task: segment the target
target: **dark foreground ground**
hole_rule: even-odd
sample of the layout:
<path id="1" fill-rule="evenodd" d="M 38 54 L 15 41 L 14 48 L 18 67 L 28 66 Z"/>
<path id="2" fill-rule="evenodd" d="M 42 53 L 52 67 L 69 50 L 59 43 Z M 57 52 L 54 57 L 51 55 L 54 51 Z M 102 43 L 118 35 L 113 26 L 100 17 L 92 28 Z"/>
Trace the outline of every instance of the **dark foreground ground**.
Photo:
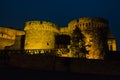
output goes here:
<path id="1" fill-rule="evenodd" d="M 0 65 L 0 80 L 14 80 L 12 79 L 17 80 L 120 80 L 120 76 L 118 75 L 104 75 L 100 74 L 102 75 L 98 74 L 84 74 L 76 73 L 66 72 L 62 72 L 46 71 L 34 70 L 30 69 L 20 68 L 9 66 L 5 66 L 1 65 L 3 66 Z"/>

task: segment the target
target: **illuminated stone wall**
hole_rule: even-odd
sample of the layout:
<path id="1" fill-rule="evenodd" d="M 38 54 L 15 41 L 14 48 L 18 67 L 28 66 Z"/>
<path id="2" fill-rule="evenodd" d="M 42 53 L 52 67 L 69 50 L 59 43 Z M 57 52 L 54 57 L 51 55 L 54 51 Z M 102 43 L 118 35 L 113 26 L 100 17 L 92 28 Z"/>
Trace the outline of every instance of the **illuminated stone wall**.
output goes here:
<path id="1" fill-rule="evenodd" d="M 116 51 L 116 39 L 112 36 L 111 38 L 111 33 L 109 33 L 110 31 L 108 25 L 108 21 L 102 18 L 98 18 L 84 17 L 82 18 L 76 19 L 69 22 L 67 27 L 59 27 L 58 29 L 58 26 L 50 22 L 42 21 L 29 21 L 25 23 L 24 31 L 17 30 L 8 28 L 0 27 L 0 49 L 5 49 L 5 47 L 8 49 L 14 49 L 12 50 L 20 49 L 23 47 L 25 50 L 30 49 L 54 50 L 54 49 L 59 48 L 58 51 L 61 51 L 64 55 L 68 55 L 68 57 L 72 57 L 70 51 L 67 50 L 70 48 L 70 44 L 59 44 L 59 46 L 56 42 L 56 36 L 60 36 L 61 35 L 65 36 L 65 35 L 70 37 L 71 40 L 73 30 L 77 27 L 81 30 L 81 32 L 85 37 L 85 45 L 86 49 L 90 52 L 85 56 L 89 59 L 103 59 L 105 54 L 108 50 L 111 51 Z M 61 41 L 66 41 L 64 37 L 63 40 L 61 38 Z M 22 36 L 25 36 L 25 38 L 23 41 Z M 21 44 L 23 44 L 25 45 L 21 47 Z M 62 51 L 61 49 L 64 47 L 64 49 Z M 68 54 L 64 54 L 64 52 L 66 53 Z M 63 47 L 61 47 L 62 45 Z M 59 47 L 56 47 L 57 46 Z"/>
<path id="2" fill-rule="evenodd" d="M 25 38 L 25 44 L 24 49 L 54 49 L 55 47 L 55 36 L 58 32 L 59 33 L 58 27 L 54 24 L 53 23 L 42 21 L 44 22 L 36 21 L 28 21 L 28 23 L 27 21 L 24 29 L 26 33 Z"/>
<path id="3" fill-rule="evenodd" d="M 55 43 L 55 35 L 67 35 L 71 36 L 71 34 L 76 27 L 80 27 L 79 28 L 82 32 L 82 33 L 85 37 L 85 43 L 86 49 L 90 52 L 85 56 L 89 59 L 103 59 L 106 52 L 107 53 L 109 48 L 110 51 L 110 49 L 108 45 L 108 41 L 111 39 L 107 39 L 108 33 L 109 32 L 108 21 L 102 18 L 98 18 L 84 17 L 85 18 L 80 18 L 77 20 L 72 20 L 69 24 L 68 22 L 68 27 L 63 27 L 58 29 L 58 28 L 55 24 L 48 22 L 42 21 L 44 22 L 36 21 L 30 21 L 26 22 L 25 28 L 24 29 L 26 33 L 25 38 L 25 44 L 24 49 L 54 49 L 56 44 Z M 113 43 L 113 40 L 111 44 L 115 48 L 115 45 L 114 46 Z M 71 45 L 68 45 L 68 49 L 69 47 Z M 71 54 L 73 53 L 69 53 L 67 54 Z M 65 46 L 67 46 L 66 44 Z M 114 50 L 116 49 L 112 49 Z M 68 57 L 70 57 L 69 55 Z M 114 43 L 115 44 L 115 41 Z"/>
<path id="4" fill-rule="evenodd" d="M 60 34 L 70 35 L 69 34 L 69 32 L 68 27 L 63 27 L 61 28 L 60 29 Z"/>
<path id="5" fill-rule="evenodd" d="M 81 19 L 71 21 L 68 25 L 68 29 L 70 33 L 71 32 L 75 29 L 76 26 L 80 28 L 80 29 L 84 35 L 86 39 L 85 41 L 86 47 L 86 48 L 89 52 L 88 55 L 86 55 L 87 58 L 92 59 L 100 59 L 104 58 L 104 53 L 108 52 L 107 51 L 107 36 L 108 26 L 108 22 L 105 20 L 101 18 L 93 18 L 93 19 L 89 17 L 84 17 L 86 18 L 79 18 Z"/>
<path id="6" fill-rule="evenodd" d="M 111 32 L 109 32 L 107 38 L 108 36 L 108 42 L 107 40 L 109 51 L 116 51 L 117 50 L 116 43 L 116 39 Z"/>
<path id="7" fill-rule="evenodd" d="M 23 50 L 24 48 L 24 36 L 26 35 L 19 35 L 21 36 L 17 35 L 15 38 L 15 40 L 13 40 L 14 44 L 10 45 L 8 45 L 4 48 L 7 50 Z"/>
<path id="8" fill-rule="evenodd" d="M 14 44 L 15 43 L 15 39 L 17 35 L 21 36 L 19 35 L 25 35 L 25 32 L 23 31 L 13 29 L 9 28 L 0 27 L 0 49 L 4 50 L 3 49 L 7 46 L 10 46 Z"/>
<path id="9" fill-rule="evenodd" d="M 116 43 L 116 39 L 108 39 L 108 45 L 109 51 L 116 51 L 117 50 Z"/>
<path id="10" fill-rule="evenodd" d="M 18 35 L 25 35 L 25 32 L 20 30 L 17 30 L 9 28 L 0 27 L 0 37 L 3 38 L 13 40 L 15 40 L 15 36 Z"/>
<path id="11" fill-rule="evenodd" d="M 14 40 L 4 39 L 5 38 L 0 38 L 0 50 L 4 50 L 6 46 L 10 46 L 14 44 Z"/>

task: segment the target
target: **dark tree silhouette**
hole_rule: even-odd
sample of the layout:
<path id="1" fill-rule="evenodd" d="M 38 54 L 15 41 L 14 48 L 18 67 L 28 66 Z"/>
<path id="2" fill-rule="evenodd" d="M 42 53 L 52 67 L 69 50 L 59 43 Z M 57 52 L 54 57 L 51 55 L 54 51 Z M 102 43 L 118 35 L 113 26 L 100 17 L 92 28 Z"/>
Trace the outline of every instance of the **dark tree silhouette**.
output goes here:
<path id="1" fill-rule="evenodd" d="M 71 52 L 75 58 L 76 57 L 85 58 L 86 55 L 88 51 L 86 50 L 85 45 L 85 39 L 84 41 L 85 37 L 82 33 L 80 29 L 76 26 L 76 27 L 73 31 L 71 35 L 71 48 L 70 46 Z"/>

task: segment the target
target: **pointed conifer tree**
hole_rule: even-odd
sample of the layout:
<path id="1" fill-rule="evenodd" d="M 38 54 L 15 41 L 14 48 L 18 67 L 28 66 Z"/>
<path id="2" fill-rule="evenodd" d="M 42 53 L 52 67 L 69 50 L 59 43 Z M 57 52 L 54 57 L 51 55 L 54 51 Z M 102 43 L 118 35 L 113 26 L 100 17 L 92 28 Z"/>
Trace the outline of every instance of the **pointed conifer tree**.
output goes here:
<path id="1" fill-rule="evenodd" d="M 85 47 L 85 37 L 82 33 L 80 29 L 76 26 L 76 27 L 71 34 L 71 45 L 70 49 L 73 56 L 74 57 L 85 58 L 85 57 L 87 53 L 87 51 Z"/>

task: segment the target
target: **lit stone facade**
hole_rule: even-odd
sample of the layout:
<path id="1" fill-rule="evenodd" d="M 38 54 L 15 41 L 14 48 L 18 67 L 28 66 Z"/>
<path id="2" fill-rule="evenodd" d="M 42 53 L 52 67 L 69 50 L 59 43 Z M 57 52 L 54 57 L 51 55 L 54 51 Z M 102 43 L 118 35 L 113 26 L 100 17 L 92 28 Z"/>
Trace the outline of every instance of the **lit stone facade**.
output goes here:
<path id="1" fill-rule="evenodd" d="M 23 44 L 24 48 L 22 49 L 26 50 L 31 51 L 33 52 L 29 54 L 33 54 L 35 49 L 36 51 L 37 49 L 38 53 L 44 53 L 45 50 L 55 50 L 57 55 L 58 54 L 59 54 L 64 57 L 72 57 L 72 54 L 69 49 L 71 45 L 71 41 L 72 33 L 75 29 L 77 26 L 81 31 L 81 32 L 85 37 L 85 41 L 84 39 L 85 45 L 85 47 L 88 52 L 88 54 L 86 54 L 86 58 L 91 59 L 103 59 L 106 52 L 107 53 L 109 51 L 116 51 L 116 40 L 110 31 L 108 25 L 108 21 L 102 18 L 94 18 L 89 17 L 85 17 L 77 19 L 76 19 L 69 22 L 67 27 L 59 27 L 56 25 L 50 22 L 42 21 L 29 21 L 25 23 L 24 31 L 17 30 L 6 28 L 0 27 L 0 40 L 3 41 L 0 45 L 0 49 L 5 49 L 5 46 L 11 46 L 6 48 L 9 49 L 18 49 L 22 47 L 16 47 L 17 45 L 22 46 L 19 44 Z M 22 37 L 22 36 L 24 36 L 24 41 Z M 69 42 L 67 44 L 66 40 L 67 41 Z M 58 39 L 56 38 L 61 37 Z M 2 40 L 5 39 L 7 40 Z M 64 43 L 65 41 L 65 44 L 62 43 Z"/>
<path id="2" fill-rule="evenodd" d="M 109 32 L 107 37 L 108 37 L 107 43 L 108 45 L 109 51 L 116 51 L 117 50 L 116 43 L 116 39 L 113 35 L 113 34 Z"/>
<path id="3" fill-rule="evenodd" d="M 0 27 L 0 49 L 3 49 L 1 50 L 5 49 L 6 46 L 10 46 L 14 44 L 15 42 L 15 37 L 18 36 L 25 35 L 25 32 L 24 31 L 12 29 L 8 28 Z"/>
<path id="4" fill-rule="evenodd" d="M 69 23 L 68 26 L 68 30 L 71 30 L 68 32 L 72 32 L 76 26 L 80 28 L 80 29 L 84 35 L 86 39 L 85 42 L 86 48 L 89 52 L 86 56 L 87 58 L 94 59 L 101 59 L 105 56 L 104 55 L 107 51 L 107 43 L 106 45 L 107 41 L 107 33 L 109 28 L 108 27 L 108 23 L 105 19 L 99 18 L 93 18 L 93 19 L 89 17 L 84 17 L 86 18 L 79 18 L 78 20 L 74 20 Z"/>
<path id="5" fill-rule="evenodd" d="M 26 33 L 25 38 L 25 44 L 24 49 L 54 49 L 55 45 L 55 36 L 58 32 L 59 33 L 58 27 L 54 24 L 49 22 L 43 21 L 44 22 L 36 21 L 28 21 L 27 23 L 26 21 L 25 28 L 24 29 Z"/>

